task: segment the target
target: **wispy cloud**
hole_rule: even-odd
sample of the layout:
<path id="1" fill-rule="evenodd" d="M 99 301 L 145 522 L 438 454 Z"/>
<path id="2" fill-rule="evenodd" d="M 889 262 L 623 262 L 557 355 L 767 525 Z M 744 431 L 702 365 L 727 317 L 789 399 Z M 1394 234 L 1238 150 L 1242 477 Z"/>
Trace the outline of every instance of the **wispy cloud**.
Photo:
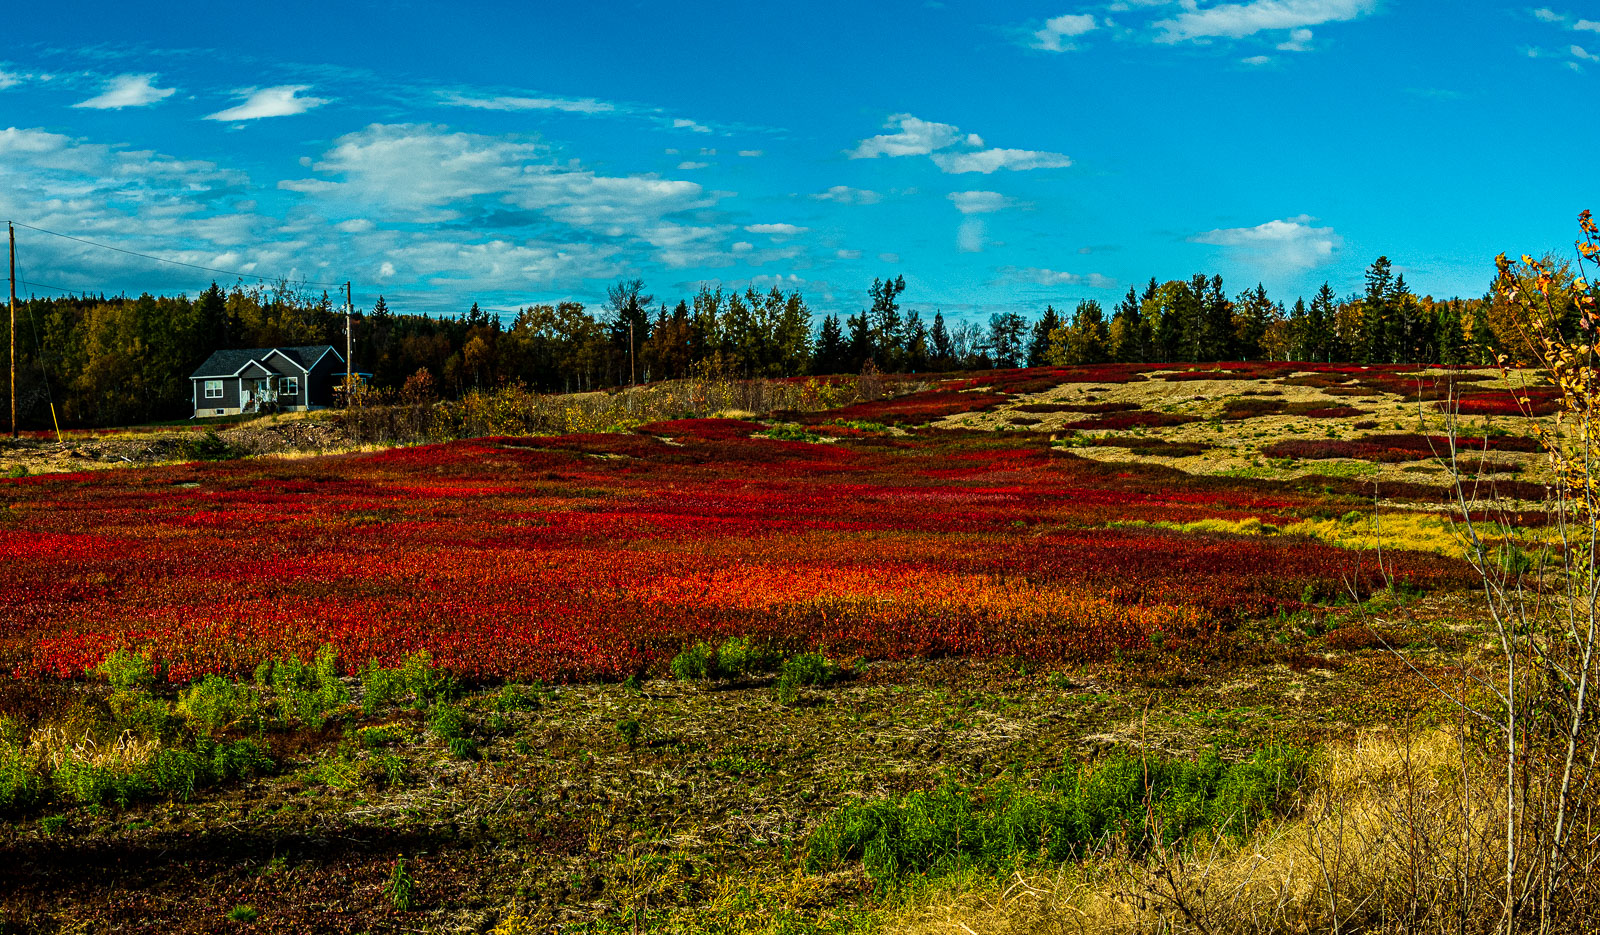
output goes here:
<path id="1" fill-rule="evenodd" d="M 209 115 L 204 119 L 229 122 L 235 122 L 299 114 L 328 103 L 328 99 L 313 97 L 300 97 L 301 92 L 311 89 L 306 85 L 286 85 L 264 88 L 245 89 L 235 93 L 245 99 L 238 105 Z"/>
<path id="2" fill-rule="evenodd" d="M 964 191 L 951 193 L 947 196 L 961 214 L 980 214 L 997 212 L 1013 205 L 1012 200 L 1003 194 L 990 191 Z"/>
<path id="3" fill-rule="evenodd" d="M 926 155 L 944 172 L 954 174 L 975 172 L 989 174 L 1000 169 L 1021 171 L 1044 168 L 1064 168 L 1073 164 L 1068 156 L 1054 152 L 996 148 L 982 149 L 984 141 L 977 133 L 964 133 L 954 125 L 921 120 L 908 113 L 890 115 L 884 127 L 896 131 L 862 139 L 850 153 L 853 159 Z"/>
<path id="4" fill-rule="evenodd" d="M 581 114 L 607 114 L 617 112 L 617 104 L 592 98 L 535 97 L 511 95 L 480 95 L 458 91 L 439 91 L 438 100 L 444 105 L 495 111 L 554 111 Z"/>
<path id="5" fill-rule="evenodd" d="M 1008 281 L 1023 282 L 1047 286 L 1085 286 L 1098 289 L 1113 289 L 1119 284 L 1117 280 L 1099 273 L 1089 273 L 1085 274 L 1034 267 L 1019 268 L 1007 267 L 1001 270 Z"/>
<path id="6" fill-rule="evenodd" d="M 813 194 L 808 197 L 814 200 L 832 202 L 841 204 L 864 205 L 876 204 L 882 201 L 883 196 L 875 191 L 854 188 L 843 185 L 835 185 L 823 192 Z"/>
<path id="7" fill-rule="evenodd" d="M 156 73 L 144 74 L 126 74 L 115 77 L 106 82 L 104 91 L 96 96 L 72 105 L 76 108 L 103 109 L 116 109 L 146 106 L 163 100 L 175 93 L 176 88 L 159 88 L 154 86 Z"/>
<path id="8" fill-rule="evenodd" d="M 1583 62 L 1595 63 L 1600 61 L 1598 57 L 1584 46 L 1576 43 L 1569 43 L 1564 53 L 1559 50 L 1548 50 L 1537 47 L 1527 47 L 1522 51 L 1531 59 L 1565 59 L 1564 63 L 1567 68 L 1578 73 L 1584 73 Z M 1546 24 L 1559 27 L 1566 31 L 1600 33 L 1600 21 L 1579 18 L 1547 8 L 1540 8 L 1531 11 L 1534 19 Z"/>
<path id="9" fill-rule="evenodd" d="M 1042 51 L 1059 52 L 1075 50 L 1076 46 L 1071 39 L 1088 33 L 1096 29 L 1098 25 L 1094 14 L 1066 14 L 1046 20 L 1041 28 L 1032 31 L 1029 35 L 1028 46 Z"/>
<path id="10" fill-rule="evenodd" d="M 1270 221 L 1251 227 L 1217 229 L 1197 234 L 1189 238 L 1191 242 L 1225 247 L 1234 250 L 1244 262 L 1267 271 L 1283 273 L 1306 270 L 1331 261 L 1343 244 L 1343 240 L 1332 227 L 1314 227 L 1311 223 L 1314 219 L 1306 214 L 1294 217 Z"/>
<path id="11" fill-rule="evenodd" d="M 962 142 L 975 146 L 983 145 L 982 139 L 975 134 L 963 135 L 957 126 L 922 120 L 908 113 L 892 114 L 885 122 L 885 128 L 896 132 L 873 136 L 860 141 L 850 154 L 853 159 L 926 155 Z"/>
<path id="12" fill-rule="evenodd" d="M 935 153 L 930 157 L 945 173 L 958 174 L 975 172 L 989 174 L 1001 169 L 1020 171 L 1045 168 L 1066 168 L 1073 164 L 1070 158 L 1061 153 L 1012 149 L 989 149 L 970 153 Z"/>
<path id="13" fill-rule="evenodd" d="M 748 225 L 743 228 L 747 232 L 751 233 L 783 237 L 793 236 L 805 232 L 808 228 L 786 223 L 764 223 Z"/>
<path id="14" fill-rule="evenodd" d="M 957 229 L 956 244 L 959 251 L 965 253 L 973 253 L 982 252 L 986 241 L 986 225 L 980 218 L 968 217 L 961 222 Z"/>
<path id="15" fill-rule="evenodd" d="M 1191 5 L 1181 13 L 1153 24 L 1161 32 L 1155 39 L 1159 42 L 1172 43 L 1220 38 L 1239 39 L 1264 31 L 1287 30 L 1302 30 L 1327 23 L 1353 20 L 1373 12 L 1377 6 L 1377 0 L 1256 0 L 1248 3 L 1227 3 L 1200 9 Z"/>

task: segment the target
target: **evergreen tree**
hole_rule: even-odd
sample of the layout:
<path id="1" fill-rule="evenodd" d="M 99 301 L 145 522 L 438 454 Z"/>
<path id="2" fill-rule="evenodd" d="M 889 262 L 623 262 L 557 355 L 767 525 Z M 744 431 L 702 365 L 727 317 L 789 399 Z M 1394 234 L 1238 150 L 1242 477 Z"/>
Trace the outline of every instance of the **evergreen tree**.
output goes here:
<path id="1" fill-rule="evenodd" d="M 1239 295 L 1234 307 L 1234 320 L 1231 326 L 1235 337 L 1235 351 L 1241 360 L 1260 359 L 1263 355 L 1263 342 L 1269 326 L 1274 319 L 1277 308 L 1268 295 L 1263 284 L 1259 283 L 1254 290 L 1247 290 Z"/>
<path id="2" fill-rule="evenodd" d="M 1466 363 L 1467 346 L 1459 303 L 1454 301 L 1436 303 L 1434 307 L 1434 344 L 1439 363 L 1450 365 Z"/>
<path id="3" fill-rule="evenodd" d="M 1362 304 L 1357 352 L 1361 364 L 1392 362 L 1394 357 L 1393 326 L 1393 282 L 1391 262 L 1385 256 L 1380 256 L 1366 271 L 1366 293 Z"/>
<path id="4" fill-rule="evenodd" d="M 875 279 L 869 290 L 869 295 L 872 300 L 869 323 L 874 341 L 876 361 L 882 370 L 898 370 L 902 351 L 900 344 L 902 325 L 898 300 L 906 287 L 902 275 L 890 280 Z"/>
<path id="5" fill-rule="evenodd" d="M 1048 305 L 1043 315 L 1032 327 L 1028 346 L 1026 362 L 1029 367 L 1043 366 L 1048 362 L 1051 334 L 1063 325 L 1061 318 L 1052 305 Z"/>
<path id="6" fill-rule="evenodd" d="M 919 311 L 913 309 L 905 316 L 901 345 L 903 349 L 902 366 L 905 371 L 914 373 L 927 371 L 929 361 L 929 344 L 928 331 L 921 318 Z"/>
<path id="7" fill-rule="evenodd" d="M 860 372 L 868 361 L 873 360 L 874 344 L 872 331 L 867 313 L 862 313 L 849 316 L 846 323 L 849 331 L 849 341 L 846 352 L 846 363 L 852 372 Z"/>
<path id="8" fill-rule="evenodd" d="M 1115 308 L 1108 331 L 1108 357 L 1119 362 L 1143 362 L 1146 358 L 1146 344 L 1148 340 L 1148 330 L 1142 314 L 1142 303 L 1135 289 L 1131 285 L 1127 293 Z"/>
<path id="9" fill-rule="evenodd" d="M 954 350 L 952 337 L 946 326 L 941 312 L 937 310 L 930 331 L 931 354 L 930 367 L 938 372 L 955 369 L 957 365 Z"/>
<path id="10" fill-rule="evenodd" d="M 1234 308 L 1224 291 L 1222 278 L 1217 274 L 1211 278 L 1203 294 L 1205 346 L 1201 359 L 1219 361 L 1238 358 L 1233 318 Z"/>
<path id="11" fill-rule="evenodd" d="M 846 350 L 844 339 L 837 314 L 829 314 L 824 318 L 812 357 L 812 373 L 822 375 L 841 373 L 847 369 Z"/>

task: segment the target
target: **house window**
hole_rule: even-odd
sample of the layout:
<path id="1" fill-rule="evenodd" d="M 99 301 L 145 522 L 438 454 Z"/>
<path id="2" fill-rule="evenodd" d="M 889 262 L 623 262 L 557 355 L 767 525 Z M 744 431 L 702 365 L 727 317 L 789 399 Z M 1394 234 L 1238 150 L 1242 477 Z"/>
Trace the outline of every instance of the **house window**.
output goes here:
<path id="1" fill-rule="evenodd" d="M 283 395 L 292 396 L 298 395 L 298 388 L 299 386 L 298 377 L 289 376 L 283 378 L 283 387 L 281 391 Z"/>
<path id="2" fill-rule="evenodd" d="M 204 380 L 204 396 L 209 399 L 223 397 L 223 380 Z"/>

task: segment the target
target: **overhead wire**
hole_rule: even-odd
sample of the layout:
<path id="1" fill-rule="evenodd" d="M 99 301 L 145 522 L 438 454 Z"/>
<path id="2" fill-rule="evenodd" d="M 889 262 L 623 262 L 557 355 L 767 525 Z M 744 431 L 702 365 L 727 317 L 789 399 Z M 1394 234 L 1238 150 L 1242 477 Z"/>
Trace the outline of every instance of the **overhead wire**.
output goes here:
<path id="1" fill-rule="evenodd" d="M 63 439 L 55 406 L 40 336 L 33 308 L 34 303 L 30 301 L 26 305 L 30 326 L 34 339 L 36 350 L 36 357 L 38 361 L 41 374 L 41 381 L 45 390 L 58 442 L 63 444 Z M 18 268 L 22 264 L 17 263 Z"/>
<path id="2" fill-rule="evenodd" d="M 331 287 L 342 286 L 342 282 L 322 282 L 278 276 L 270 276 L 198 265 L 133 251 L 12 220 L 8 222 L 18 227 L 43 233 L 91 246 L 163 263 L 209 272 L 266 282 L 298 282 L 304 285 Z"/>

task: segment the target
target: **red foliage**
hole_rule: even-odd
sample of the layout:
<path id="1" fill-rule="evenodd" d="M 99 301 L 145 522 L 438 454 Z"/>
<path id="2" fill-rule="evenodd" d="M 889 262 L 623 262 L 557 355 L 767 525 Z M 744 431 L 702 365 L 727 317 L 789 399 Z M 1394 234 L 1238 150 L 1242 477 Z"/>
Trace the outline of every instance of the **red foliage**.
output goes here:
<path id="1" fill-rule="evenodd" d="M 372 657 L 389 663 L 422 648 L 465 678 L 611 679 L 662 665 L 685 642 L 747 632 L 788 645 L 885 658 L 943 654 L 1009 654 L 1050 662 L 1089 659 L 1147 646 L 1157 630 L 1165 647 L 1208 646 L 1239 618 L 1296 608 L 1305 589 L 1332 596 L 1349 578 L 1366 588 L 1382 581 L 1348 552 L 1301 542 L 1106 527 L 1111 521 L 1257 517 L 1277 523 L 1316 511 L 1356 508 L 1357 500 L 1295 493 L 1284 486 L 1080 459 L 1023 436 L 952 432 L 930 437 L 862 437 L 818 445 L 749 437 L 758 424 L 688 419 L 629 435 L 497 438 L 306 460 L 229 462 L 0 481 L 6 528 L 0 540 L 0 659 L 17 672 L 78 676 L 115 647 L 143 648 L 163 660 L 175 681 L 212 671 L 245 672 L 264 657 L 334 644 L 349 668 Z M 1431 555 L 1399 554 L 1390 571 L 1422 587 L 1466 581 L 1462 565 Z"/>

